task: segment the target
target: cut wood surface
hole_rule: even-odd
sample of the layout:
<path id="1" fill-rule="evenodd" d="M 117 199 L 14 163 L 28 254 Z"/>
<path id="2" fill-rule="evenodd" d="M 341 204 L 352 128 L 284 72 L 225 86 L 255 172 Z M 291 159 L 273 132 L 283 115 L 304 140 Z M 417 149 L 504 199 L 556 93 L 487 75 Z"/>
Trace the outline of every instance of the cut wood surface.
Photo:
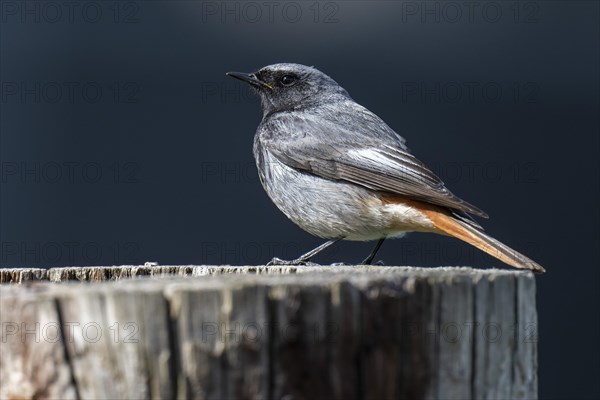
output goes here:
<path id="1" fill-rule="evenodd" d="M 534 276 L 530 272 L 446 267 L 430 268 L 360 266 L 240 267 L 220 266 L 143 266 L 0 270 L 0 314 L 2 325 L 0 348 L 0 399 L 70 398 L 325 399 L 407 399 L 442 398 L 531 399 L 537 397 L 537 323 Z"/>

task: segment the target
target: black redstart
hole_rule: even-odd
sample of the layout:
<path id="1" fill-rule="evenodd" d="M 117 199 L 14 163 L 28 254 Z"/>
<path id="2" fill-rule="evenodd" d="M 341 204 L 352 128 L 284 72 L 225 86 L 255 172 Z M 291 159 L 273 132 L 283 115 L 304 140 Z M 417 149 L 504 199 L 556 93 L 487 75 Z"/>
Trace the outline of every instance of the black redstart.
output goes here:
<path id="1" fill-rule="evenodd" d="M 471 218 L 469 214 L 487 218 L 483 211 L 453 195 L 439 178 L 409 152 L 404 139 L 376 115 L 352 100 L 348 93 L 330 77 L 315 68 L 297 64 L 284 63 L 266 66 L 254 73 L 229 72 L 228 75 L 246 82 L 253 86 L 261 98 L 263 117 L 256 131 L 253 150 L 261 183 L 271 199 L 286 216 L 307 232 L 329 241 L 292 261 L 273 259 L 270 264 L 306 264 L 311 257 L 339 240 L 369 241 L 378 240 L 374 249 L 363 263 L 370 264 L 385 239 L 402 236 L 407 232 L 428 232 L 451 236 L 464 241 L 514 267 L 544 273 L 543 267 L 483 232 L 483 228 Z"/>

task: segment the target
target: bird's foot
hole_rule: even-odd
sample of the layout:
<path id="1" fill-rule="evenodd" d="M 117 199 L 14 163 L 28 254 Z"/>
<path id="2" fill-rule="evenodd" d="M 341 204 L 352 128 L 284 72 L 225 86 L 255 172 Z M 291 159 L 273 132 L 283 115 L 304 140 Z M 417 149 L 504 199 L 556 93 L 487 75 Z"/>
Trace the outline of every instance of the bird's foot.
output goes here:
<path id="1" fill-rule="evenodd" d="M 300 258 L 293 260 L 284 260 L 277 257 L 275 257 L 265 265 L 270 266 L 315 266 L 319 265 L 319 264 L 311 262 L 310 260 L 306 259 Z"/>
<path id="2" fill-rule="evenodd" d="M 335 262 L 337 263 L 332 263 L 329 265 L 334 266 L 343 266 L 347 265 L 343 262 Z"/>

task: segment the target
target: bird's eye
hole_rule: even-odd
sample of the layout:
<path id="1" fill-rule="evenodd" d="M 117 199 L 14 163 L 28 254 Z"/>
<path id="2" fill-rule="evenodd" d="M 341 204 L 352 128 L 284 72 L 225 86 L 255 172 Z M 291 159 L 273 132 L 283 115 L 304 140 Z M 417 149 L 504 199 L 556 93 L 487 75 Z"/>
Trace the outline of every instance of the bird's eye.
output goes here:
<path id="1" fill-rule="evenodd" d="M 281 84 L 284 86 L 290 86 L 296 82 L 297 78 L 296 76 L 292 75 L 283 75 L 280 79 Z"/>

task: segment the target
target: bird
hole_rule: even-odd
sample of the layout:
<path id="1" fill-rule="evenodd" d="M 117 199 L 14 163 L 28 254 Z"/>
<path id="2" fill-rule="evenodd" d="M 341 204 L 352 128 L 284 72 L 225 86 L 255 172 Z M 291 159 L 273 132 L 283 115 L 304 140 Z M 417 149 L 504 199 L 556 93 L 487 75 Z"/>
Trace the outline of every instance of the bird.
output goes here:
<path id="1" fill-rule="evenodd" d="M 252 73 L 228 72 L 227 75 L 251 85 L 261 99 L 262 117 L 254 135 L 253 152 L 261 184 L 272 201 L 289 219 L 305 231 L 328 241 L 292 260 L 272 259 L 268 265 L 305 265 L 317 254 L 340 240 L 357 241 L 377 241 L 372 251 L 361 263 L 367 265 L 372 263 L 385 239 L 402 237 L 409 232 L 426 232 L 457 238 L 513 267 L 540 273 L 546 271 L 541 265 L 490 236 L 472 216 L 488 218 L 487 213 L 451 193 L 440 178 L 410 152 L 404 139 L 375 114 L 353 100 L 347 91 L 329 76 L 314 67 L 292 63 L 278 63 L 263 67 Z"/>

